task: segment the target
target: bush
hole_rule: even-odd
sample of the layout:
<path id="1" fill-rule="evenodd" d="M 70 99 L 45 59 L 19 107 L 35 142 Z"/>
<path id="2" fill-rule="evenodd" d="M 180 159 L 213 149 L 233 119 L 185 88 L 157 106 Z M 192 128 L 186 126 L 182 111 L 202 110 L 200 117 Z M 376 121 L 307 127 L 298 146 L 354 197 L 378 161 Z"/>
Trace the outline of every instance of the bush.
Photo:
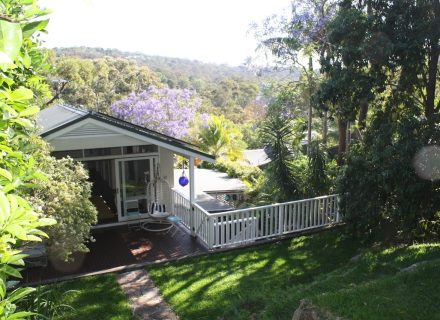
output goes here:
<path id="1" fill-rule="evenodd" d="M 40 187 L 32 192 L 30 199 L 34 206 L 35 210 L 45 217 L 55 218 L 58 223 L 47 230 L 49 237 L 47 244 L 50 254 L 60 259 L 67 260 L 72 253 L 77 251 L 84 252 L 89 252 L 85 242 L 91 241 L 90 231 L 91 225 L 97 222 L 97 213 L 96 209 L 90 201 L 91 191 L 91 184 L 88 180 L 88 173 L 81 163 L 77 162 L 70 158 L 56 159 L 48 154 L 47 146 L 44 142 L 40 141 L 41 147 L 39 152 L 36 156 L 40 169 L 47 177 L 46 181 L 40 183 Z"/>
<path id="2" fill-rule="evenodd" d="M 430 145 L 438 145 L 440 141 L 440 131 L 438 127 L 431 126 L 415 111 L 406 109 L 398 114 L 385 111 L 378 112 L 373 121 L 363 140 L 352 146 L 345 171 L 339 185 L 339 192 L 342 196 L 341 203 L 341 210 L 353 234 L 383 240 L 411 241 L 416 239 L 439 238 L 440 186 L 440 180 L 426 180 L 417 175 L 414 166 L 425 166 L 428 160 L 423 160 L 418 163 L 415 159 L 416 154 Z M 431 170 L 439 170 L 440 163 L 438 155 L 432 155 L 438 160 L 432 164 Z"/>

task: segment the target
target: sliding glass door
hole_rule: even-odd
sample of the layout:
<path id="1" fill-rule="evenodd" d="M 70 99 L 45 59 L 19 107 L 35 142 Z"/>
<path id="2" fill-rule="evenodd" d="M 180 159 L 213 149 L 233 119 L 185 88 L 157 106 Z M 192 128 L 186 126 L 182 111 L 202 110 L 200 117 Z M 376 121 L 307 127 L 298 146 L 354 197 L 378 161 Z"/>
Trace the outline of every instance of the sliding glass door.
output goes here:
<path id="1" fill-rule="evenodd" d="M 145 217 L 147 214 L 147 207 L 146 192 L 147 184 L 155 177 L 153 177 L 158 160 L 157 157 L 145 157 L 139 158 L 121 159 L 116 161 L 117 182 L 118 188 L 117 197 L 118 215 L 119 221 L 123 221 Z"/>

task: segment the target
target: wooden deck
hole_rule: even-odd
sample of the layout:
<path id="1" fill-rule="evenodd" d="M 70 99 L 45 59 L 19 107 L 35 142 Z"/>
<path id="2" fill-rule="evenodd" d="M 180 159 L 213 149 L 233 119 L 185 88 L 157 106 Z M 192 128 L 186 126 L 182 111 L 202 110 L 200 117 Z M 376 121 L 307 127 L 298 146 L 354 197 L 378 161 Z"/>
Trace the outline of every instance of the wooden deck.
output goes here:
<path id="1" fill-rule="evenodd" d="M 96 241 L 89 244 L 90 253 L 74 254 L 74 262 L 68 263 L 49 258 L 49 263 L 47 267 L 31 268 L 23 272 L 23 279 L 25 283 L 36 282 L 45 282 L 49 280 L 70 276 L 101 271 L 113 268 L 136 264 L 163 261 L 180 258 L 188 255 L 204 253 L 208 251 L 205 247 L 200 244 L 199 240 L 195 239 L 182 230 L 178 231 L 173 237 L 170 233 L 159 232 L 161 233 L 130 229 L 126 226 L 112 229 L 97 230 L 93 231 L 93 236 Z"/>

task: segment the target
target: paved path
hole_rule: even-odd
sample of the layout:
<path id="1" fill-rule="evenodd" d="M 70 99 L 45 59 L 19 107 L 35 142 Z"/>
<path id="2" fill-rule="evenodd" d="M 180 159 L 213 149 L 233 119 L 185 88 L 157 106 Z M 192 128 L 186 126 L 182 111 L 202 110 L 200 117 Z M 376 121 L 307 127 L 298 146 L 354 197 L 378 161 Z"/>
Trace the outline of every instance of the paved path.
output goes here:
<path id="1" fill-rule="evenodd" d="M 177 320 L 179 319 L 164 300 L 160 294 L 159 290 L 154 285 L 146 270 L 140 269 L 117 275 L 118 282 L 129 299 L 129 302 L 134 314 L 138 319 L 147 320 Z"/>

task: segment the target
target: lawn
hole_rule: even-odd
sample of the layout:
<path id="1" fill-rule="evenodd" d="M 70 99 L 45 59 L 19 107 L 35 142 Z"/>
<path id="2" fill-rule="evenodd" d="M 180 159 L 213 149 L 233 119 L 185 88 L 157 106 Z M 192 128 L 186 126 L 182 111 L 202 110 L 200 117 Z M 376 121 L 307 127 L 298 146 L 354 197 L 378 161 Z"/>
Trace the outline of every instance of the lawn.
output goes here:
<path id="1" fill-rule="evenodd" d="M 65 304 L 72 308 L 58 308 L 62 313 L 54 317 L 54 319 L 73 320 L 89 320 L 94 319 L 117 320 L 134 320 L 131 310 L 128 304 L 127 299 L 116 280 L 115 274 L 87 277 L 39 288 L 41 294 L 43 292 L 43 300 L 52 300 L 56 305 Z"/>
<path id="2" fill-rule="evenodd" d="M 341 228 L 310 236 L 281 241 L 276 243 L 195 258 L 176 263 L 170 263 L 148 267 L 149 272 L 167 300 L 182 320 L 213 319 L 291 319 L 301 299 L 306 298 L 323 309 L 337 315 L 352 319 L 440 319 L 438 311 L 440 300 L 437 290 L 440 286 L 440 244 L 428 244 L 387 248 L 365 248 L 357 242 L 342 236 Z M 429 261 L 414 272 L 404 273 L 399 270 L 419 261 Z M 350 258 L 362 252 L 362 256 L 357 262 L 351 262 Z"/>

